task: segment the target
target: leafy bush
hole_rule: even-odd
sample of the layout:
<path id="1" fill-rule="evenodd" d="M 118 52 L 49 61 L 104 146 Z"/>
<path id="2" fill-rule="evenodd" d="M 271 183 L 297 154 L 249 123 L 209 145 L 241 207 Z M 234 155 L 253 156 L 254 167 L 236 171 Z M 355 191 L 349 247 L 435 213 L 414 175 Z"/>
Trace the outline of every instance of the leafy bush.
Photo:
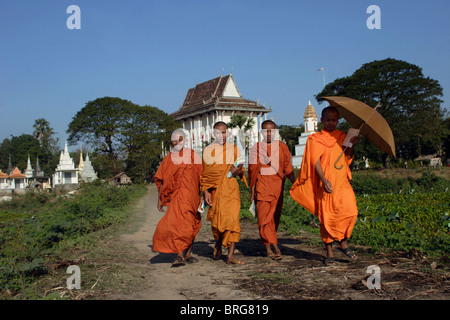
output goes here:
<path id="1" fill-rule="evenodd" d="M 53 255 L 58 254 L 60 247 L 64 247 L 65 243 L 72 243 L 80 240 L 83 236 L 116 223 L 124 222 L 128 212 L 124 209 L 134 198 L 143 195 L 146 190 L 145 186 L 135 185 L 120 188 L 92 183 L 94 184 L 87 184 L 74 195 L 70 196 L 66 195 L 58 197 L 54 195 L 45 193 L 29 193 L 23 196 L 14 197 L 12 201 L 0 203 L 0 226 L 2 230 L 0 237 L 0 287 L 14 291 L 22 288 L 25 284 L 39 276 L 48 272 L 48 263 Z"/>

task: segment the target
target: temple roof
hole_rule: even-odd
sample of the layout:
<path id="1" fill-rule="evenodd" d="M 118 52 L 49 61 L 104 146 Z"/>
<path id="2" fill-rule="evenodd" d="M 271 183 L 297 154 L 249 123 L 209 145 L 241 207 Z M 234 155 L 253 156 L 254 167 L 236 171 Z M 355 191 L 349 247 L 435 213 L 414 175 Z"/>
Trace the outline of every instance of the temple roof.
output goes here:
<path id="1" fill-rule="evenodd" d="M 23 174 L 22 174 L 18 168 L 19 167 L 15 167 L 11 173 L 10 172 L 9 178 L 13 179 L 14 178 L 28 178 Z"/>
<path id="2" fill-rule="evenodd" d="M 4 179 L 9 177 L 8 176 L 8 175 L 4 173 L 0 170 L 0 178 Z"/>
<path id="3" fill-rule="evenodd" d="M 179 110 L 171 114 L 171 116 L 178 120 L 193 116 L 214 110 L 234 110 L 251 111 L 267 113 L 271 111 L 271 109 L 267 109 L 256 101 L 245 99 L 241 95 L 231 74 L 224 76 L 220 76 L 196 85 L 195 87 L 189 89 L 182 105 Z"/>

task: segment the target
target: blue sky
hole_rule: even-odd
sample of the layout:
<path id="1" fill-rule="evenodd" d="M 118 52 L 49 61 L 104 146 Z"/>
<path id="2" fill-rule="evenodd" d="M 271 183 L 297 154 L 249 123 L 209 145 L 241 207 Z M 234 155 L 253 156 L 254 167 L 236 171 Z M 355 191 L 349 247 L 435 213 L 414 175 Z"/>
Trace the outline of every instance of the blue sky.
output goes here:
<path id="1" fill-rule="evenodd" d="M 68 124 L 76 113 L 89 101 L 106 96 L 120 97 L 141 105 L 153 105 L 169 113 L 176 111 L 182 103 L 188 89 L 201 82 L 232 72 L 243 97 L 273 106 L 271 115 L 278 124 L 298 125 L 303 122 L 303 114 L 309 99 L 319 113 L 322 108 L 313 98 L 323 88 L 323 74 L 327 83 L 351 74 L 365 63 L 390 57 L 418 65 L 425 75 L 439 81 L 444 90 L 443 107 L 449 109 L 450 75 L 450 0 L 414 1 L 355 0 L 287 1 L 245 0 L 174 1 L 114 0 L 42 0 L 38 1 L 2 0 L 0 4 L 0 107 L 1 113 L 0 140 L 25 133 L 32 134 L 35 119 L 44 117 L 57 132 L 63 146 Z M 366 25 L 368 5 L 379 5 L 381 12 L 381 30 L 369 30 Z M 71 16 L 66 11 L 69 5 L 78 5 L 81 11 L 81 30 L 68 30 L 66 20 Z M 325 67 L 324 73 L 317 70 Z"/>

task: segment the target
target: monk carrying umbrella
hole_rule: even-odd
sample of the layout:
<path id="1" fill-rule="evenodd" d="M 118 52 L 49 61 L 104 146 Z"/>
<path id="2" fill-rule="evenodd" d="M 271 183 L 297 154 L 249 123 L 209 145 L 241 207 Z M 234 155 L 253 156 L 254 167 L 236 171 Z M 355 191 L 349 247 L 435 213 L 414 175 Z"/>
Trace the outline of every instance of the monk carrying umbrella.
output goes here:
<path id="1" fill-rule="evenodd" d="M 351 175 L 349 166 L 353 156 L 353 148 L 347 148 L 345 152 L 345 159 L 341 159 L 342 169 L 338 169 L 333 165 L 342 151 L 342 144 L 346 136 L 345 132 L 335 130 L 339 119 L 339 113 L 335 107 L 327 107 L 322 112 L 321 122 L 324 126 L 323 130 L 310 136 L 307 141 L 300 171 L 297 178 L 290 191 L 291 197 L 310 212 L 318 216 L 320 223 L 320 233 L 326 248 L 326 254 L 325 265 L 335 264 L 332 248 L 332 243 L 338 240 L 338 248 L 348 257 L 353 259 L 357 257 L 354 252 L 348 248 L 347 240 L 351 234 L 358 214 L 356 198 L 350 183 Z M 354 144 L 359 140 L 356 136 L 350 141 Z"/>
<path id="2" fill-rule="evenodd" d="M 349 182 L 351 178 L 350 164 L 353 156 L 353 146 L 358 140 L 358 135 L 362 134 L 374 145 L 379 149 L 395 157 L 395 144 L 392 132 L 387 122 L 377 111 L 379 103 L 374 109 L 362 102 L 348 97 L 331 96 L 322 98 L 330 103 L 330 107 L 324 108 L 321 120 L 324 126 L 324 130 L 312 135 L 308 138 L 300 172 L 290 192 L 293 199 L 309 211 L 319 217 L 322 239 L 326 246 L 327 252 L 326 264 L 334 262 L 331 244 L 336 239 L 339 243 L 339 249 L 352 259 L 357 257 L 347 246 L 347 240 L 350 236 L 356 220 L 357 214 L 356 198 Z M 351 130 L 357 134 L 350 139 L 346 139 L 346 134 L 336 129 L 340 114 L 353 128 L 348 131 L 349 138 Z M 342 147 L 345 141 L 345 148 Z"/>

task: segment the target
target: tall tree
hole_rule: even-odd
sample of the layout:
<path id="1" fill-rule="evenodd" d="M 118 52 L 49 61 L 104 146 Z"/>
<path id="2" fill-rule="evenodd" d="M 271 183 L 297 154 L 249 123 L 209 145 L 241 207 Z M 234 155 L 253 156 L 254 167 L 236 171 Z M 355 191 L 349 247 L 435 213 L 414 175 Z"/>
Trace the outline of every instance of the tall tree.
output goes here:
<path id="1" fill-rule="evenodd" d="M 27 167 L 28 154 L 32 160 L 35 161 L 36 157 L 40 150 L 39 142 L 33 135 L 27 134 L 23 134 L 19 136 L 11 136 L 11 139 L 4 139 L 0 147 L 0 150 L 2 155 L 1 159 L 2 163 L 2 169 L 6 169 L 8 165 L 9 159 L 9 155 L 11 155 L 11 162 L 13 166 L 17 166 L 22 171 Z"/>
<path id="2" fill-rule="evenodd" d="M 45 118 L 40 118 L 35 120 L 33 127 L 34 128 L 33 135 L 39 142 L 40 147 L 38 153 L 29 156 L 33 159 L 33 168 L 36 163 L 34 157 L 37 156 L 41 167 L 44 171 L 46 175 L 50 175 L 56 167 L 59 159 L 59 138 L 57 138 L 53 128 L 51 128 L 50 124 Z"/>
<path id="3" fill-rule="evenodd" d="M 142 107 L 129 101 L 118 98 L 104 97 L 87 103 L 74 117 L 67 131 L 70 135 L 68 140 L 72 144 L 82 141 L 93 146 L 93 164 L 99 166 L 99 176 L 108 177 L 125 169 L 130 176 L 136 180 L 142 180 L 150 174 L 152 170 L 156 170 L 156 164 L 160 162 L 161 143 L 170 144 L 170 133 L 179 126 L 167 113 L 155 107 L 147 106 Z"/>
<path id="4" fill-rule="evenodd" d="M 440 145 L 444 135 L 443 119 L 444 111 L 441 107 L 442 86 L 435 80 L 424 76 L 420 67 L 404 61 L 389 58 L 383 60 L 370 62 L 363 65 L 350 76 L 337 79 L 325 86 L 324 90 L 316 95 L 316 99 L 321 103 L 320 97 L 327 96 L 346 96 L 362 101 L 373 107 L 377 104 L 382 103 L 378 110 L 388 122 L 392 129 L 396 145 L 396 152 L 399 157 L 412 160 L 422 153 L 431 153 L 436 152 Z M 357 148 L 366 148 L 363 141 Z M 382 154 L 384 162 L 386 162 L 386 154 Z"/>
<path id="5" fill-rule="evenodd" d="M 126 153 L 126 169 L 130 177 L 136 180 L 145 180 L 150 174 L 155 172 L 160 160 L 162 144 L 170 146 L 171 134 L 175 129 L 180 128 L 180 124 L 163 111 L 153 106 L 134 106 L 130 114 L 129 121 L 123 124 L 119 140 L 122 144 Z"/>
<path id="6" fill-rule="evenodd" d="M 68 140 L 70 144 L 75 144 L 81 140 L 94 146 L 97 151 L 105 153 L 111 156 L 117 156 L 120 142 L 119 137 L 121 131 L 121 127 L 129 120 L 130 109 L 135 106 L 132 102 L 115 97 L 103 97 L 87 103 L 73 118 L 69 125 L 67 132 L 69 136 Z"/>

